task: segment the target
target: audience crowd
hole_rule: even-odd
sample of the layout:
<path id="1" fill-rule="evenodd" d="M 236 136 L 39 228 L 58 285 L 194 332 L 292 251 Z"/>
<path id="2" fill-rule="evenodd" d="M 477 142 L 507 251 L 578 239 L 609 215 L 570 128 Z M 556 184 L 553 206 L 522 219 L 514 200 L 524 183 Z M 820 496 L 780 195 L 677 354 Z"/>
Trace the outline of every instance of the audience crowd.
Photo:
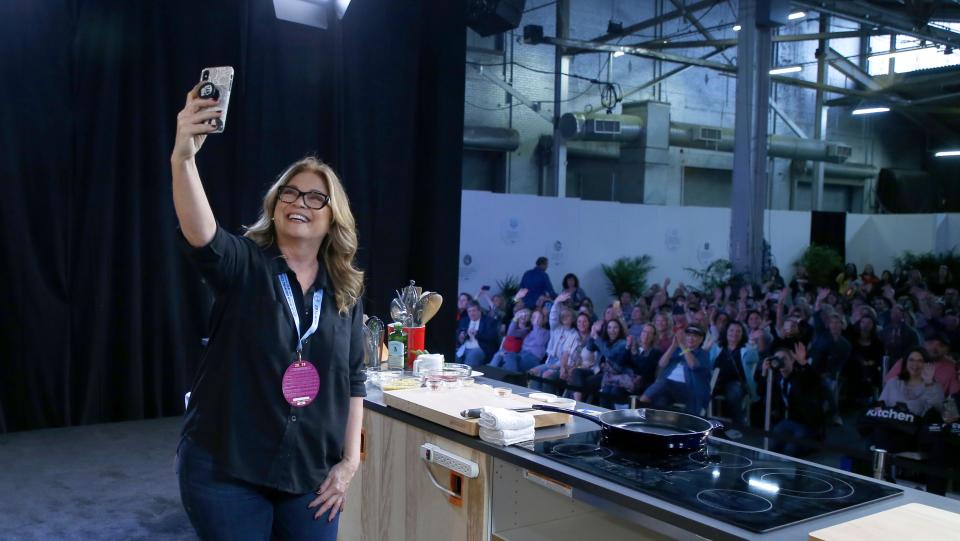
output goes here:
<path id="1" fill-rule="evenodd" d="M 801 456 L 826 435 L 826 428 L 843 424 L 841 413 L 854 413 L 866 449 L 882 448 L 890 452 L 919 451 L 933 467 L 955 468 L 960 457 L 960 379 L 952 353 L 960 350 L 960 295 L 946 266 L 927 284 L 918 270 L 876 273 L 868 263 L 861 273 L 850 263 L 829 287 L 813 287 L 805 269 L 798 266 L 788 283 L 774 267 L 763 283 L 735 283 L 704 292 L 667 279 L 636 296 L 624 291 L 618 298 L 591 300 L 573 273 L 565 275 L 557 294 L 547 273 L 549 261 L 542 257 L 523 275 L 518 292 L 510 299 L 484 288 L 477 294 L 460 293 L 458 304 L 457 358 L 479 369 L 483 364 L 526 375 L 531 387 L 612 408 L 642 406 L 678 408 L 696 414 L 712 413 L 729 419 L 733 438 L 744 425 L 765 429 L 768 413 L 773 450 Z M 946 487 L 943 477 L 927 480 L 928 490 L 942 494 Z"/>

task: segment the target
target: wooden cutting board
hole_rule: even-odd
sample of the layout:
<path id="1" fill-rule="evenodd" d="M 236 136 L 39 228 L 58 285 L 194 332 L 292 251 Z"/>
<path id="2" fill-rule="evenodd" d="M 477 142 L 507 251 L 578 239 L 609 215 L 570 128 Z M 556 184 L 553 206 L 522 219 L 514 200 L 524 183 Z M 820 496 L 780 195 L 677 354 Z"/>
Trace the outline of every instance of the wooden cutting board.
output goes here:
<path id="1" fill-rule="evenodd" d="M 472 436 L 479 436 L 479 419 L 463 419 L 459 413 L 464 410 L 486 406 L 508 408 L 528 407 L 533 404 L 546 404 L 523 396 L 512 394 L 506 397 L 498 397 L 490 388 L 482 386 L 474 386 L 454 389 L 431 390 L 427 388 L 408 389 L 383 392 L 384 401 L 386 405 L 431 421 Z M 565 424 L 570 421 L 570 415 L 561 413 L 534 411 L 521 413 L 534 416 L 535 428 Z"/>
<path id="2" fill-rule="evenodd" d="M 813 532 L 809 534 L 809 541 L 864 541 L 943 540 L 960 538 L 960 514 L 955 513 L 916 503 L 911 503 L 841 524 Z"/>

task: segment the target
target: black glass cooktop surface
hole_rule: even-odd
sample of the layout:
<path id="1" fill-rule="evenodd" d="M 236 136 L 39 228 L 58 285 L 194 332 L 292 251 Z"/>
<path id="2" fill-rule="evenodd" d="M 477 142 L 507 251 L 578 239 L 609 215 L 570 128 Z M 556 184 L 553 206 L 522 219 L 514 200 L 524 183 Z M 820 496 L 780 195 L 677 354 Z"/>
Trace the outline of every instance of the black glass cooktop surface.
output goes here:
<path id="1" fill-rule="evenodd" d="M 631 453 L 600 444 L 600 431 L 591 431 L 556 440 L 531 442 L 519 445 L 540 455 L 716 519 L 756 532 L 766 532 L 792 524 L 902 494 L 902 490 L 849 475 L 785 459 L 763 451 L 743 447 L 712 438 L 704 449 L 693 453 L 668 456 Z"/>

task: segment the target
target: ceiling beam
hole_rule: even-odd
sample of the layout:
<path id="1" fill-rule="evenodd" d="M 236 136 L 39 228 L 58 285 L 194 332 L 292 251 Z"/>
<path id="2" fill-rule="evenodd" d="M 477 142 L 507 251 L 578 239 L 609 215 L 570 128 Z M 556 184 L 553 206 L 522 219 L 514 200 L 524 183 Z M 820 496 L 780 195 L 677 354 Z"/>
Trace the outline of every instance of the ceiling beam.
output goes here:
<path id="1" fill-rule="evenodd" d="M 860 38 L 887 34 L 887 32 L 873 31 L 843 31 L 835 32 L 774 36 L 772 42 L 787 42 L 814 41 L 822 39 Z M 652 49 L 687 48 L 718 47 L 725 46 L 736 46 L 737 39 L 708 39 L 701 40 L 669 41 L 665 43 L 661 40 L 646 42 L 642 45 Z"/>
<path id="2" fill-rule="evenodd" d="M 680 8 L 663 14 L 625 27 L 619 32 L 611 33 L 609 32 L 587 41 L 596 44 L 603 44 L 618 38 L 626 37 L 634 33 L 683 16 L 688 13 L 711 7 L 715 4 L 720 3 L 721 0 L 702 0 Z M 588 49 L 576 49 L 565 50 L 565 54 L 573 55 L 591 51 Z"/>
<path id="3" fill-rule="evenodd" d="M 926 25 L 919 27 L 903 13 L 879 7 L 872 4 L 850 0 L 791 0 L 794 5 L 823 13 L 828 13 L 850 21 L 855 21 L 894 33 L 907 35 L 945 45 L 960 47 L 960 33 Z"/>
<path id="4" fill-rule="evenodd" d="M 596 44 L 580 40 L 562 39 L 551 37 L 544 37 L 542 43 L 557 45 L 568 48 L 580 48 L 600 52 L 618 52 L 692 66 L 704 67 L 731 74 L 736 74 L 737 70 L 736 66 L 731 64 L 690 57 L 657 51 L 641 47 L 635 47 L 623 45 Z M 825 91 L 845 95 L 852 95 L 867 98 L 884 99 L 883 95 L 859 90 L 820 84 L 797 78 L 776 75 L 770 76 L 770 80 L 778 83 L 814 89 L 821 89 Z"/>

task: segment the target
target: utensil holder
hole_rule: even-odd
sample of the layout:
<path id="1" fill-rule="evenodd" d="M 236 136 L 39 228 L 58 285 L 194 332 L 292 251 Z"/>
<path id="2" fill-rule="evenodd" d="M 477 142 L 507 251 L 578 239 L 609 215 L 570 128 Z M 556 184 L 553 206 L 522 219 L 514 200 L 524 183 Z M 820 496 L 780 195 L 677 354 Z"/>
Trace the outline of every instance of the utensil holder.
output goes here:
<path id="1" fill-rule="evenodd" d="M 420 326 L 418 327 L 403 327 L 403 331 L 407 337 L 407 351 L 406 368 L 411 371 L 413 367 L 413 361 L 417 356 L 416 352 L 425 349 L 425 326 Z"/>

